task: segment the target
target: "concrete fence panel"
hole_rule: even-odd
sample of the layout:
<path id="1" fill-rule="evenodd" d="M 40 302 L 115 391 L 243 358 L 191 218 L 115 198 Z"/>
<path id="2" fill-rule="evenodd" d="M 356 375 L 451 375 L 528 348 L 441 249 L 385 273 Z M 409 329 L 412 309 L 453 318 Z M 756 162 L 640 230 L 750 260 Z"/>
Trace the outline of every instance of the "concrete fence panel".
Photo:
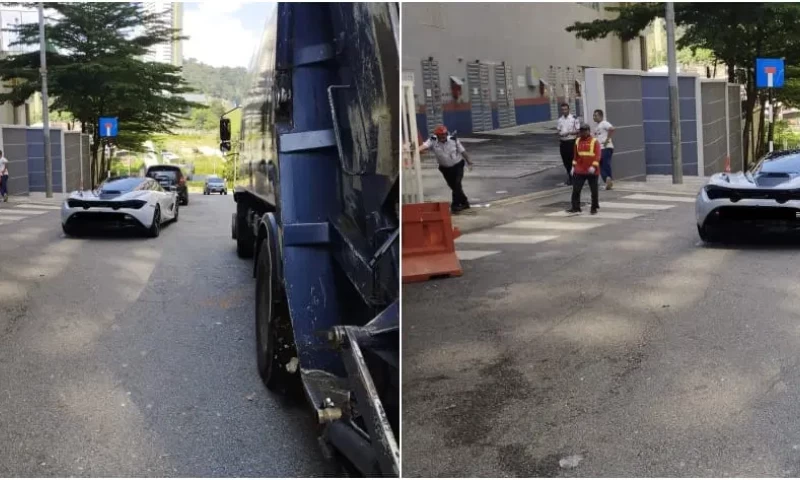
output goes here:
<path id="1" fill-rule="evenodd" d="M 26 133 L 27 146 L 28 150 L 28 170 L 30 189 L 31 192 L 46 192 L 45 164 L 44 159 L 44 146 L 43 131 L 39 129 L 28 129 Z M 61 156 L 61 131 L 56 129 L 51 129 L 50 137 L 52 166 L 52 184 L 54 192 L 63 192 L 62 174 L 63 162 Z"/>
<path id="2" fill-rule="evenodd" d="M 642 99 L 645 140 L 645 155 L 648 174 L 661 175 L 672 175 L 672 169 L 668 77 L 660 75 L 647 75 L 642 77 Z M 698 175 L 697 121 L 695 77 L 679 77 L 679 91 L 681 134 L 681 150 L 684 175 Z"/>
<path id="3" fill-rule="evenodd" d="M 741 108 L 741 89 L 740 85 L 732 84 L 728 84 L 728 94 L 727 98 L 728 104 L 728 117 L 729 127 L 728 131 L 729 139 L 729 153 L 731 160 L 731 167 L 732 171 L 738 171 L 742 169 L 744 164 L 743 137 L 743 124 Z"/>
<path id="4" fill-rule="evenodd" d="M 81 180 L 81 150 L 80 139 L 81 134 L 76 132 L 68 132 L 64 134 L 64 150 L 65 154 L 64 163 L 64 167 L 66 171 L 66 191 L 69 192 L 79 189 Z"/>
<path id="5" fill-rule="evenodd" d="M 613 168 L 613 175 L 615 179 L 644 180 L 646 172 L 645 160 L 642 97 L 641 90 L 642 84 L 639 76 L 604 74 L 603 85 L 605 92 L 605 117 L 615 126 L 615 132 L 613 137 L 614 151 L 612 162 Z M 593 111 L 586 111 L 587 120 L 591 119 Z"/>
<path id="6" fill-rule="evenodd" d="M 703 173 L 707 176 L 724 171 L 725 159 L 728 154 L 728 136 L 726 118 L 726 82 L 712 81 L 713 82 L 703 81 L 701 85 L 701 91 L 703 146 L 702 144 L 704 162 Z"/>
<path id="7" fill-rule="evenodd" d="M 28 166 L 27 127 L 22 127 L 18 128 L 12 127 L 2 127 L 2 146 L 3 153 L 9 161 L 8 169 L 9 171 L 9 194 L 16 195 L 30 193 Z"/>

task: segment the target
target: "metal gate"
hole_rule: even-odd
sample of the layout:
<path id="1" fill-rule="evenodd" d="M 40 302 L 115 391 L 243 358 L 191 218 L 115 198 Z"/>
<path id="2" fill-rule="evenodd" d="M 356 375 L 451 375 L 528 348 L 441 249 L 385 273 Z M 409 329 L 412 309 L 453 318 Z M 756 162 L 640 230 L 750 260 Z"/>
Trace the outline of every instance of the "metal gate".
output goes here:
<path id="1" fill-rule="evenodd" d="M 511 67 L 506 65 L 504 61 L 501 65 L 495 65 L 495 82 L 499 124 L 500 128 L 514 127 L 516 123 L 513 77 Z"/>
<path id="2" fill-rule="evenodd" d="M 431 135 L 436 126 L 443 123 L 443 112 L 439 68 L 438 61 L 431 58 L 422 61 L 423 93 L 426 107 L 427 127 L 427 134 Z"/>
<path id="3" fill-rule="evenodd" d="M 491 99 L 489 84 L 489 65 L 476 62 L 467 64 L 467 79 L 471 104 L 472 132 L 478 132 L 492 130 Z"/>

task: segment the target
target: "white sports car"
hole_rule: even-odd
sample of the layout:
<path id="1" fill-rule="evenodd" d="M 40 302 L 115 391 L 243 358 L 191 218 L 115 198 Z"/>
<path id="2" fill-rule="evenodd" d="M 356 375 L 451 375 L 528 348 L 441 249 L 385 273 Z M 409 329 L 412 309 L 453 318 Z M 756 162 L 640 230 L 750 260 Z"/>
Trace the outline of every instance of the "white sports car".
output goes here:
<path id="1" fill-rule="evenodd" d="M 750 170 L 734 174 L 722 173 L 713 175 L 699 193 L 696 202 L 696 218 L 699 235 L 706 242 L 723 241 L 728 238 L 734 238 L 739 234 L 761 231 L 800 231 L 800 150 L 770 153 L 757 162 Z"/>
<path id="2" fill-rule="evenodd" d="M 124 177 L 108 179 L 96 191 L 74 191 L 64 203 L 61 210 L 62 226 L 64 233 L 71 236 L 76 235 L 85 229 L 107 227 L 125 228 L 132 227 L 144 229 L 150 237 L 159 237 L 162 224 L 171 221 L 178 221 L 179 204 L 176 192 L 163 189 L 156 179 Z"/>

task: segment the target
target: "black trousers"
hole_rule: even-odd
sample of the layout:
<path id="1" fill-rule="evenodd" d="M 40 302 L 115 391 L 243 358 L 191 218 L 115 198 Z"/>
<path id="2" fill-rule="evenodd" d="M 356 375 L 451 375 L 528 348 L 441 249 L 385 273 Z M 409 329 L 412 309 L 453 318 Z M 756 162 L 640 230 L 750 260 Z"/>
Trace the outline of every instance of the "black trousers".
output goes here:
<path id="1" fill-rule="evenodd" d="M 465 161 L 463 159 L 458 163 L 451 167 L 447 167 L 439 166 L 439 169 L 452 192 L 452 200 L 451 207 L 467 206 L 469 203 L 467 197 L 464 192 L 462 186 L 462 182 L 464 174 Z"/>
<path id="2" fill-rule="evenodd" d="M 575 140 L 560 140 L 560 153 L 564 167 L 565 167 L 569 180 L 572 181 L 570 173 L 573 165 L 572 165 L 574 153 Z"/>
<path id="3" fill-rule="evenodd" d="M 591 192 L 591 208 L 599 208 L 599 198 L 598 177 L 594 175 L 576 174 L 573 181 L 573 189 L 571 202 L 572 204 L 572 208 L 578 210 L 580 209 L 580 195 L 585 182 L 588 181 Z"/>

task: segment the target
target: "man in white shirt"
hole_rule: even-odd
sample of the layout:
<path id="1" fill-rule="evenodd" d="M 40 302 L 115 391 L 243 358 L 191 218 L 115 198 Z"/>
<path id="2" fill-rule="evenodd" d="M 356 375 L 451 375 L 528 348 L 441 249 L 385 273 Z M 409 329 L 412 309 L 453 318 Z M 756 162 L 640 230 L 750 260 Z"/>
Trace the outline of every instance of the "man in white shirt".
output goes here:
<path id="1" fill-rule="evenodd" d="M 465 162 L 471 170 L 473 164 L 460 141 L 448 135 L 448 129 L 443 125 L 438 125 L 434 131 L 434 135 L 420 146 L 420 153 L 432 150 L 439 164 L 439 169 L 452 191 L 452 197 L 451 210 L 453 214 L 471 208 L 468 199 L 463 191 L 462 184 Z"/>
<path id="2" fill-rule="evenodd" d="M 611 165 L 614 148 L 612 137 L 615 130 L 612 124 L 604 119 L 604 112 L 598 108 L 593 114 L 593 118 L 596 125 L 594 135 L 596 139 L 600 142 L 601 148 L 601 160 L 600 169 L 601 177 L 605 185 L 605 190 L 611 190 L 613 186 L 612 173 Z"/>
<path id="3" fill-rule="evenodd" d="M 580 128 L 580 123 L 578 119 L 570 113 L 570 106 L 566 103 L 562 103 L 560 107 L 561 115 L 557 122 L 557 128 L 560 141 L 560 153 L 562 161 L 567 173 L 567 180 L 564 185 L 572 185 L 572 178 L 571 174 L 575 142 Z"/>
<path id="4" fill-rule="evenodd" d="M 9 177 L 8 166 L 9 161 L 5 157 L 0 149 L 0 194 L 2 197 L 4 202 L 8 202 L 8 181 Z"/>

